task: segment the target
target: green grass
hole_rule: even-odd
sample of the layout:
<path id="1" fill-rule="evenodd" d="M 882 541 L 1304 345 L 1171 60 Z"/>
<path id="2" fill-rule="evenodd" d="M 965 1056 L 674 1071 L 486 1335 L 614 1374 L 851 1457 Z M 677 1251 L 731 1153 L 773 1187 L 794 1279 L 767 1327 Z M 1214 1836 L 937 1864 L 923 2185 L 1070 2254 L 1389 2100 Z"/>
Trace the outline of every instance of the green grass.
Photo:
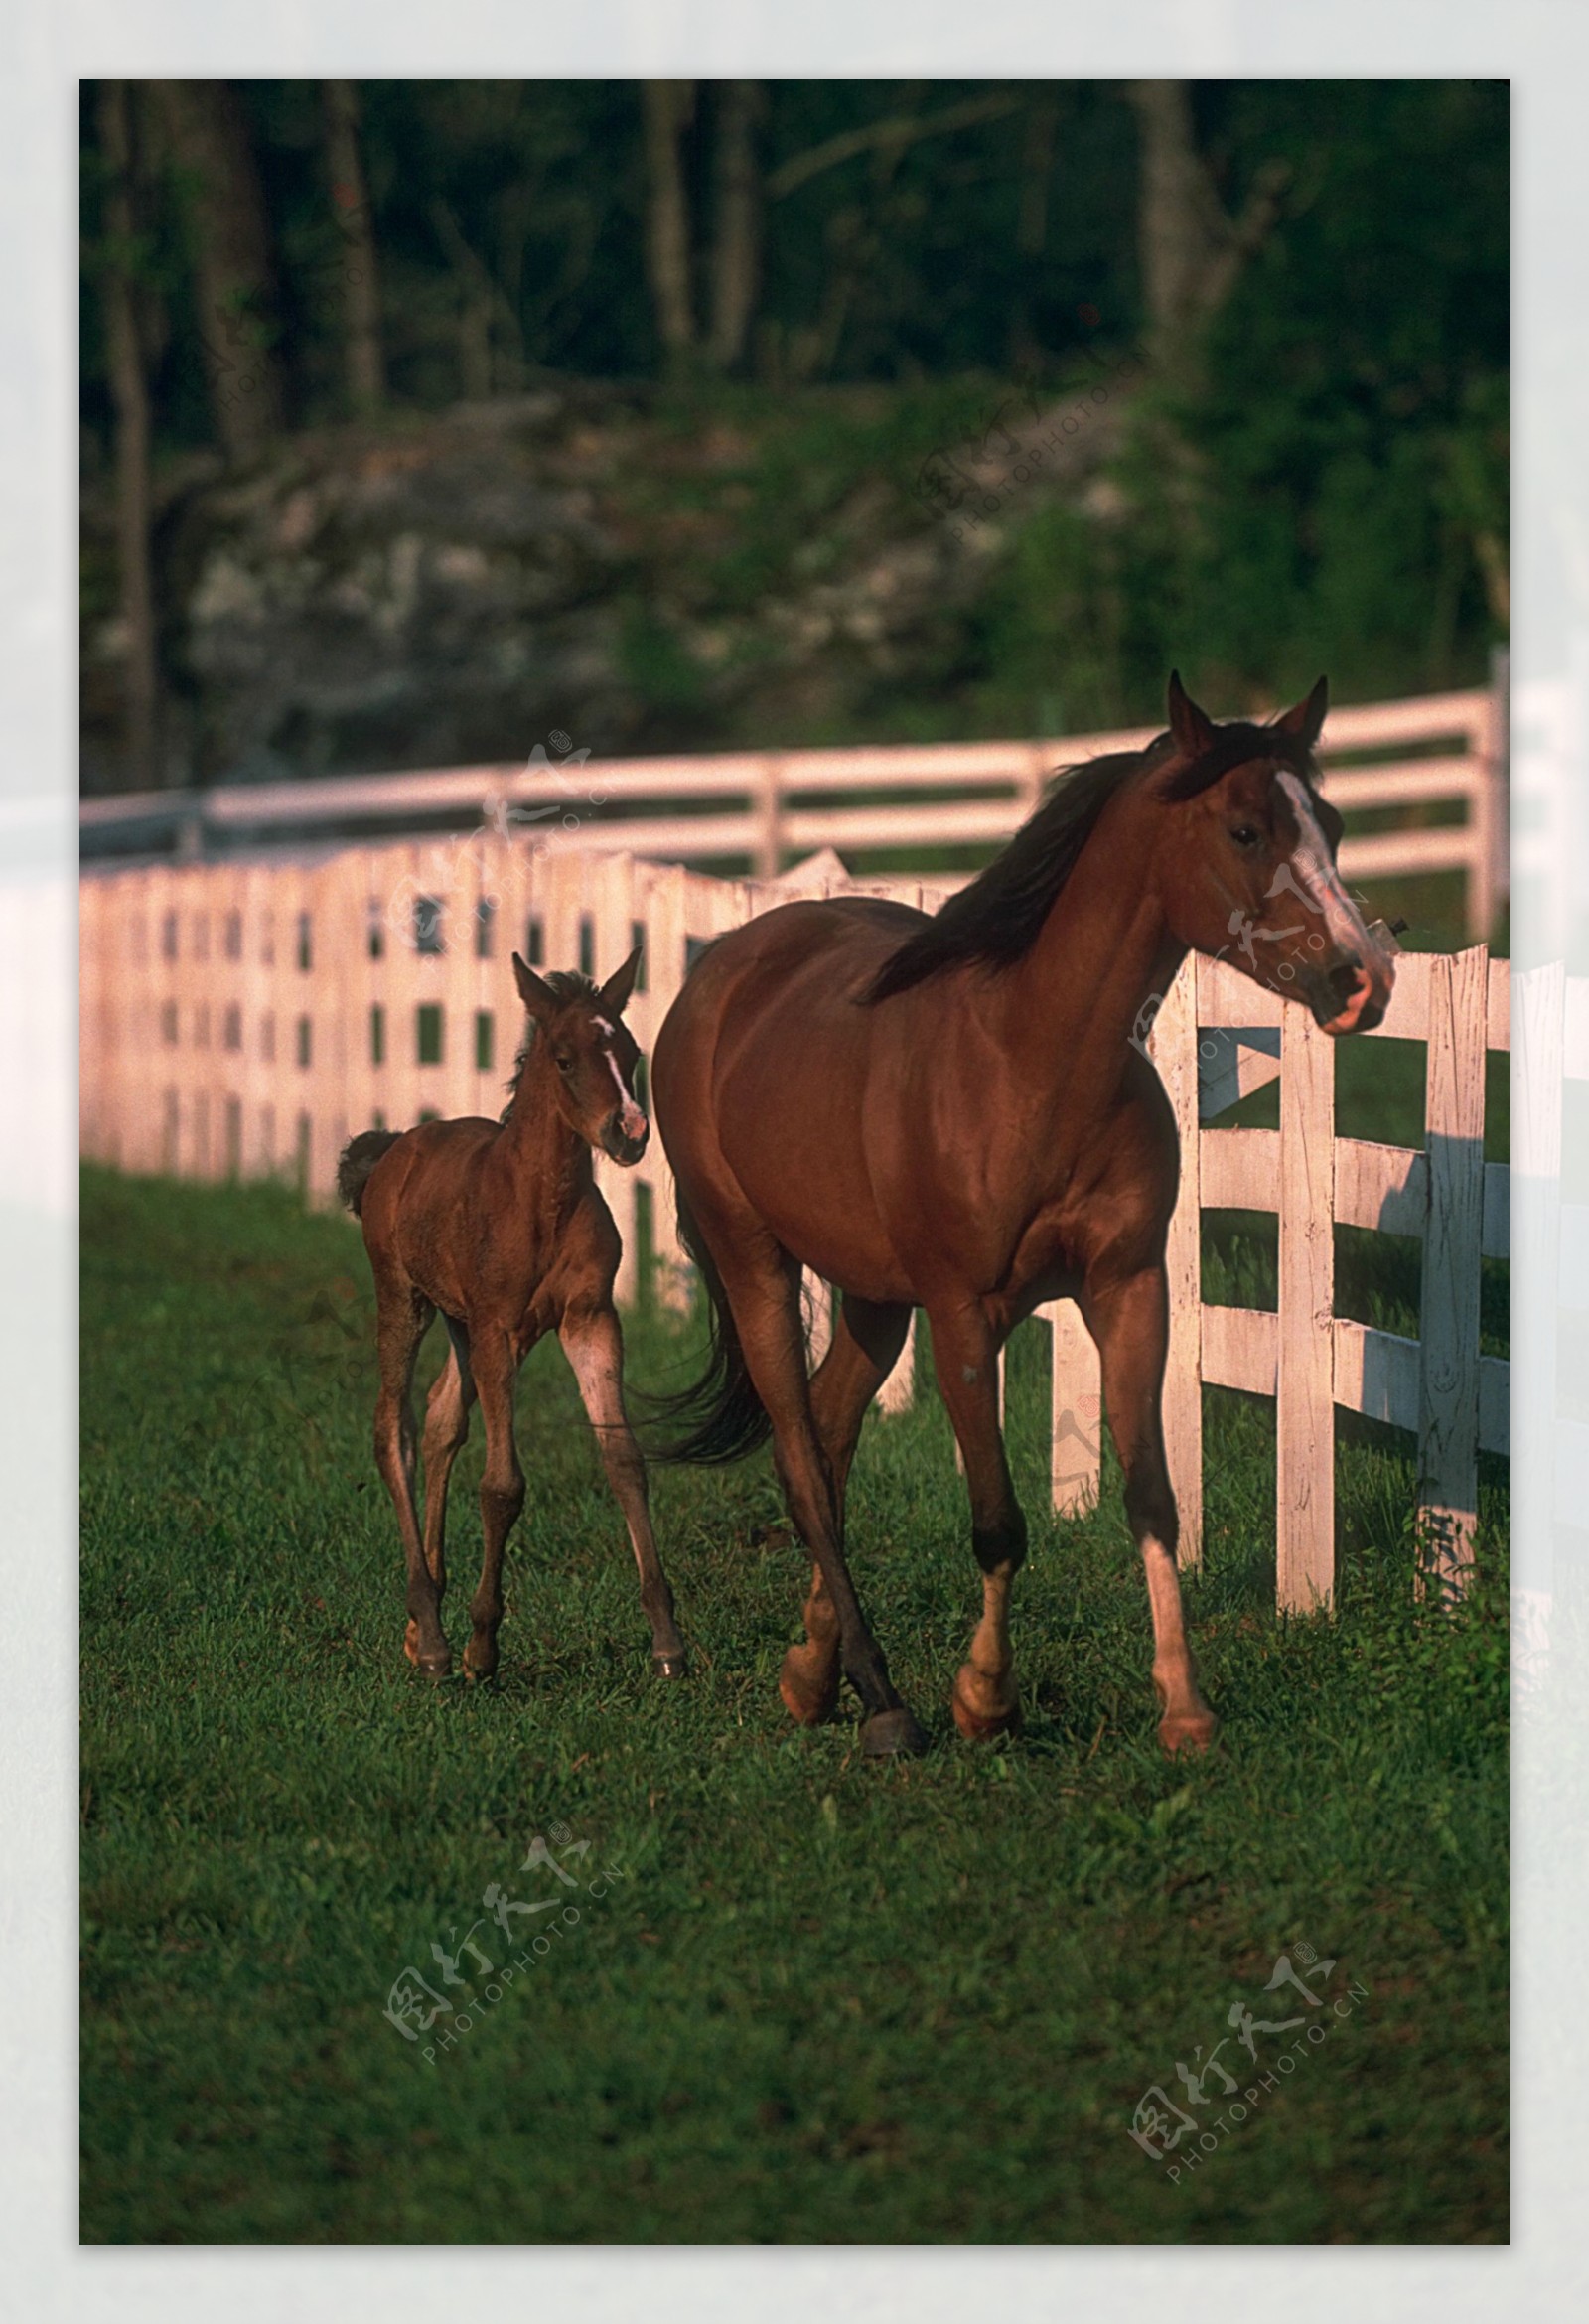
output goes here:
<path id="1" fill-rule="evenodd" d="M 529 1500 L 512 1547 L 500 1682 L 427 1684 L 401 1661 L 400 1557 L 369 1452 L 371 1297 L 357 1234 L 269 1189 L 204 1190 L 87 1174 L 82 1228 L 82 2235 L 86 2241 L 1497 2242 L 1507 2236 L 1507 1671 L 1504 1473 L 1487 1472 L 1479 1588 L 1454 1623 L 1411 1603 L 1406 1441 L 1343 1422 L 1337 1618 L 1275 1619 L 1272 1417 L 1255 1399 L 1209 1394 L 1208 1564 L 1188 1603 L 1222 1743 L 1201 1765 L 1167 1765 L 1155 1749 L 1146 1599 L 1111 1472 L 1095 1517 L 1055 1525 L 1044 1509 L 1044 1338 L 1019 1336 L 1009 1371 L 1012 1455 L 1034 1533 L 1016 1616 L 1027 1733 L 987 1751 L 954 1740 L 945 1701 L 978 1596 L 944 1413 L 925 1384 L 911 1415 L 868 1422 L 853 1483 L 851 1548 L 870 1614 L 935 1747 L 911 1765 L 863 1764 L 850 1723 L 793 1732 L 775 1689 L 805 1582 L 764 1458 L 724 1475 L 658 1475 L 657 1525 L 696 1666 L 681 1688 L 651 1682 L 630 1560 L 558 1351 L 536 1351 L 518 1398 Z M 1219 2148 L 1175 2185 L 1127 2137 L 1136 2100 L 1222 2036 L 1232 2000 L 1272 2019 L 1297 2013 L 1258 1998 L 1278 1952 L 1306 1942 L 1367 1995 L 1286 2078 L 1227 2047 L 1244 2086 L 1276 2081 Z M 526 1901 L 553 1891 L 524 1853 L 556 1824 L 625 1876 L 431 2064 L 381 2016 L 393 1979 L 478 1919 L 490 1882 Z M 452 1630 L 476 1575 L 478 1444 L 454 1478 Z M 630 1328 L 632 1377 L 656 1384 L 684 1353 L 675 1329 L 644 1316 Z"/>

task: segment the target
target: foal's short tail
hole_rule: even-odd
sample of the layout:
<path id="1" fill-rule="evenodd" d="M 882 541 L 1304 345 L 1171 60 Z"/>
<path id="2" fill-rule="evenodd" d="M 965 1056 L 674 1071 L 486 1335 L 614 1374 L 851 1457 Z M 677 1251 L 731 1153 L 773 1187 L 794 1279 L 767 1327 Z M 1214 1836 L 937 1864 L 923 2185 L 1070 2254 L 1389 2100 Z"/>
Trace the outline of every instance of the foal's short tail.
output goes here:
<path id="1" fill-rule="evenodd" d="M 706 1367 L 696 1382 L 673 1394 L 646 1398 L 654 1416 L 644 1432 L 656 1423 L 681 1425 L 686 1433 L 672 1441 L 646 1446 L 650 1460 L 671 1464 L 720 1465 L 740 1459 L 760 1447 L 772 1435 L 771 1423 L 749 1374 L 731 1308 L 716 1264 L 680 1196 L 677 1215 L 680 1243 L 701 1274 L 709 1299 L 710 1345 Z"/>
<path id="2" fill-rule="evenodd" d="M 361 1216 L 362 1199 L 369 1176 L 380 1159 L 397 1140 L 400 1132 L 373 1129 L 359 1134 L 350 1141 L 340 1157 L 337 1175 L 337 1191 L 344 1205 L 357 1217 Z"/>

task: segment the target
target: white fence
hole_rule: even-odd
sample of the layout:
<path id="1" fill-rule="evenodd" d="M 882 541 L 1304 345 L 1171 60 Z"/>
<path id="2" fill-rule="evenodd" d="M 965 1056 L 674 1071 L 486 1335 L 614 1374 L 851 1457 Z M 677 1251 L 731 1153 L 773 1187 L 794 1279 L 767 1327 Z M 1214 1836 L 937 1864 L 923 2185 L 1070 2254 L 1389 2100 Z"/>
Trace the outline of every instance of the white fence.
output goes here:
<path id="1" fill-rule="evenodd" d="M 89 877 L 81 884 L 81 1135 L 84 1154 L 126 1169 L 209 1179 L 293 1173 L 313 1201 L 332 1201 L 336 1158 L 349 1135 L 375 1122 L 404 1127 L 426 1114 L 497 1116 L 521 1022 L 507 954 L 606 975 L 642 941 L 647 964 L 629 1019 L 648 1054 L 697 945 L 786 898 L 789 890 L 605 855 L 542 853 L 489 835 L 467 842 L 351 849 L 320 865 L 148 867 Z M 1334 1405 L 1370 1414 L 1417 1437 L 1422 1503 L 1458 1573 L 1472 1555 L 1478 1449 L 1508 1452 L 1508 1365 L 1479 1353 L 1480 1255 L 1508 1255 L 1508 1170 L 1483 1162 L 1485 1053 L 1508 1047 L 1509 969 L 1479 947 L 1455 955 L 1403 954 L 1383 1036 L 1427 1045 L 1426 1147 L 1413 1151 L 1334 1135 L 1334 1045 L 1310 1020 L 1221 963 L 1189 961 L 1160 1012 L 1149 1043 L 1181 1122 L 1184 1178 L 1170 1239 L 1172 1341 L 1164 1412 L 1187 1563 L 1202 1556 L 1202 1383 L 1238 1387 L 1278 1401 L 1278 1602 L 1288 1609 L 1330 1600 L 1334 1570 Z M 1056 1509 L 1076 1512 L 1098 1491 L 1100 1398 L 1095 1354 L 1072 1302 L 1040 1310 L 1053 1336 L 1052 1488 Z M 1335 1223 L 1423 1239 L 1422 1337 L 1410 1340 L 1334 1314 Z M 1206 1305 L 1201 1290 L 1200 1213 L 1232 1207 L 1279 1213 L 1279 1312 Z M 621 1298 L 636 1291 L 637 1202 L 646 1189 L 663 1295 L 677 1299 L 685 1280 L 664 1157 L 655 1138 L 638 1171 L 597 1163 L 626 1243 Z M 1279 1130 L 1215 1126 L 1214 1116 L 1278 1075 Z M 849 884 L 935 909 L 948 888 L 897 880 Z M 881 1398 L 896 1410 L 913 1392 L 910 1349 Z"/>
<path id="2" fill-rule="evenodd" d="M 80 820 L 85 842 L 144 841 L 175 825 L 193 856 L 210 843 L 299 835 L 374 818 L 395 827 L 426 815 L 475 813 L 500 830 L 512 815 L 536 818 L 537 837 L 551 850 L 619 849 L 647 858 L 697 863 L 743 861 L 772 878 L 787 859 L 828 846 L 843 853 L 1003 843 L 1035 808 L 1054 769 L 1111 751 L 1141 749 L 1156 730 L 1143 728 L 1045 740 L 726 754 L 625 761 L 570 758 L 563 766 L 494 767 L 297 781 L 84 800 Z M 1461 809 L 1463 821 L 1376 829 L 1347 837 L 1339 855 L 1344 876 L 1357 880 L 1456 871 L 1464 876 L 1469 934 L 1488 941 L 1506 881 L 1506 728 L 1504 687 L 1332 709 L 1321 751 L 1326 793 L 1344 812 Z"/>

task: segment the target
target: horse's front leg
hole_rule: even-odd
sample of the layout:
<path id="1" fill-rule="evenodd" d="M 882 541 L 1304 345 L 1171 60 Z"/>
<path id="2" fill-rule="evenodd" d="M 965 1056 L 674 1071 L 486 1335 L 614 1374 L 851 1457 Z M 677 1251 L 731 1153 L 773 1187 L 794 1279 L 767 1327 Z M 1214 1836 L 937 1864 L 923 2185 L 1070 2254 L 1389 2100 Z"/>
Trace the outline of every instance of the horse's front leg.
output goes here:
<path id="1" fill-rule="evenodd" d="M 498 1666 L 498 1631 L 503 1614 L 502 1573 L 506 1542 L 522 1509 L 525 1487 L 513 1433 L 514 1385 L 522 1352 L 516 1351 L 506 1331 L 497 1328 L 470 1331 L 471 1364 L 486 1436 L 486 1453 L 480 1491 L 484 1551 L 480 1582 L 471 1604 L 472 1635 L 464 1657 L 465 1673 L 476 1680 L 494 1675 Z"/>
<path id="2" fill-rule="evenodd" d="M 1161 1395 L 1168 1342 L 1168 1290 L 1163 1268 L 1156 1265 L 1103 1287 L 1083 1286 L 1081 1307 L 1099 1351 L 1104 1401 L 1110 1429 L 1124 1473 L 1126 1514 L 1143 1558 L 1154 1631 L 1153 1679 L 1161 1706 L 1160 1741 L 1167 1753 L 1206 1748 L 1219 1724 L 1202 1694 L 1186 1632 L 1177 1564 L 1178 1516 L 1165 1457 L 1161 1419 Z"/>
<path id="3" fill-rule="evenodd" d="M 936 1370 L 941 1393 L 962 1453 L 970 1501 L 973 1551 L 983 1576 L 983 1613 L 952 1690 L 951 1707 L 958 1731 L 968 1739 L 985 1739 L 1019 1726 L 1020 1708 L 1009 1630 L 1011 1584 L 1026 1556 L 1027 1526 L 1010 1478 L 998 1412 L 998 1342 L 979 1305 L 929 1310 Z"/>
<path id="4" fill-rule="evenodd" d="M 676 1625 L 672 1593 L 658 1555 L 650 1522 L 646 1464 L 626 1417 L 622 1385 L 623 1354 L 621 1324 L 611 1304 L 567 1311 L 558 1330 L 561 1343 L 573 1371 L 600 1450 L 608 1480 L 625 1518 L 639 1573 L 643 1608 L 650 1625 L 652 1662 L 658 1675 L 671 1678 L 686 1673 L 686 1650 Z"/>

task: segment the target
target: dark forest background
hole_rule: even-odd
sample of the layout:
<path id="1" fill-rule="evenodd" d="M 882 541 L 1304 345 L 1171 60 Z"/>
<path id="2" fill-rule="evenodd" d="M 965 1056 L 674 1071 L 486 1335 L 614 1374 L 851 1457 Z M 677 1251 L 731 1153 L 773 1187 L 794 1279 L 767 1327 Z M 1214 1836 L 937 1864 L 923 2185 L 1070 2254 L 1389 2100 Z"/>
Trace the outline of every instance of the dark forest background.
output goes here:
<path id="1" fill-rule="evenodd" d="M 1502 82 L 371 82 L 89 83 L 81 90 L 83 781 L 98 790 L 523 754 L 553 726 L 604 750 L 1073 730 L 1159 716 L 1166 670 L 1178 663 L 1220 715 L 1299 690 L 1324 668 L 1342 701 L 1482 681 L 1507 625 L 1508 90 Z"/>

